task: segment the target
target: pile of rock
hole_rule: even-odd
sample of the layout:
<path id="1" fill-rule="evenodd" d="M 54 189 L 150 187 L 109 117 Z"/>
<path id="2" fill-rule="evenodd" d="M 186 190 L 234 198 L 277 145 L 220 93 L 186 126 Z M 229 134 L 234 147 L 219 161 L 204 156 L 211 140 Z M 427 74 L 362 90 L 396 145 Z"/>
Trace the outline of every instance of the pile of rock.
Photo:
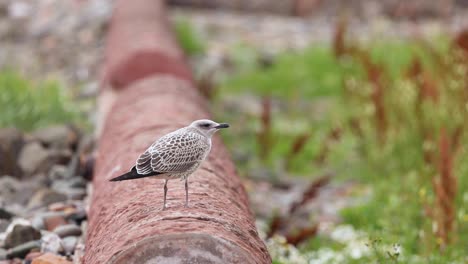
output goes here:
<path id="1" fill-rule="evenodd" d="M 68 263 L 72 260 L 79 264 L 84 251 L 84 236 L 86 232 L 87 214 L 87 195 L 90 185 L 89 181 L 91 177 L 93 158 L 93 142 L 91 138 L 83 135 L 75 127 L 64 125 L 57 125 L 37 130 L 28 135 L 14 128 L 0 128 L 0 263 Z"/>
<path id="2" fill-rule="evenodd" d="M 99 62 L 102 57 L 103 38 L 107 23 L 112 10 L 112 0 L 89 0 L 85 1 L 71 0 L 0 0 L 0 38 L 2 39 L 0 53 L 0 67 L 19 69 L 27 76 L 41 78 L 52 73 L 71 87 L 84 85 L 84 93 L 94 89 L 99 66 Z"/>

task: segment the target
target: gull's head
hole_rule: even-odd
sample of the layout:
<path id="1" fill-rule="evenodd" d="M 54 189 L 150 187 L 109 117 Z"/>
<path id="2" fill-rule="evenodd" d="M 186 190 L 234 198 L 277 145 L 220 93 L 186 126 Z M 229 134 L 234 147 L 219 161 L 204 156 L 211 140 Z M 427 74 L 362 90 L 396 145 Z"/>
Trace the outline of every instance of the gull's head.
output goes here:
<path id="1" fill-rule="evenodd" d="M 196 129 L 202 133 L 204 135 L 208 137 L 211 137 L 214 133 L 220 129 L 229 127 L 229 124 L 225 123 L 217 123 L 211 120 L 205 119 L 201 119 L 203 120 L 197 120 L 191 123 L 190 127 L 192 127 Z"/>

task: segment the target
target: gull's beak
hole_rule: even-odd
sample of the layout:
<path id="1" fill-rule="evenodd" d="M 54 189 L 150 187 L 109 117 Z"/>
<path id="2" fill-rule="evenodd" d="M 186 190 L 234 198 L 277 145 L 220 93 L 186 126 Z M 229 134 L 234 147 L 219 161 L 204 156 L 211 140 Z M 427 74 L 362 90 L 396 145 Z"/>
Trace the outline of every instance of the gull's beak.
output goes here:
<path id="1" fill-rule="evenodd" d="M 215 127 L 216 129 L 227 128 L 229 127 L 229 124 L 225 123 L 221 123 L 216 126 Z"/>

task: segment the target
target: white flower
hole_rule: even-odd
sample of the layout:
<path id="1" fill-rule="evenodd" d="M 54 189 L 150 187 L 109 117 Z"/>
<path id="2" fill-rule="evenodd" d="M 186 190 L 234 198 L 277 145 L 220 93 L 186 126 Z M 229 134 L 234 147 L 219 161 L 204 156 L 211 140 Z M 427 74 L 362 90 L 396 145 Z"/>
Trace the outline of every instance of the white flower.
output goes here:
<path id="1" fill-rule="evenodd" d="M 355 230 L 352 226 L 348 225 L 343 225 L 341 226 L 337 226 L 333 231 L 331 234 L 331 238 L 341 243 L 346 244 L 359 238 L 361 234 L 355 231 Z"/>

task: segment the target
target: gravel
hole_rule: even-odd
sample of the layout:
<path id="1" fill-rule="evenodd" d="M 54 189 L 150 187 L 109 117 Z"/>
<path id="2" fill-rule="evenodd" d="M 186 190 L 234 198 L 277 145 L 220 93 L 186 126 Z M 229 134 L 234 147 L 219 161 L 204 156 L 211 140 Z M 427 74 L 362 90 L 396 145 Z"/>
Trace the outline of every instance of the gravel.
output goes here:
<path id="1" fill-rule="evenodd" d="M 22 169 L 12 176 L 0 171 L 0 232 L 0 259 L 24 259 L 27 255 L 29 263 L 43 253 L 47 252 L 53 255 L 67 257 L 70 261 L 74 258 L 79 260 L 83 253 L 82 235 L 85 231 L 87 218 L 88 196 L 88 190 L 91 183 L 79 172 L 86 171 L 82 168 L 87 165 L 80 160 L 63 159 L 63 153 L 72 156 L 82 157 L 83 161 L 92 159 L 92 147 L 85 148 L 77 146 L 85 144 L 90 145 L 89 138 L 75 129 L 70 129 L 65 125 L 55 125 L 28 133 L 15 133 L 16 141 L 23 143 L 16 146 L 18 155 L 11 155 L 12 168 L 17 165 Z M 14 130 L 6 129 L 0 129 L 0 135 L 10 134 Z M 0 137 L 0 146 L 8 146 L 1 139 L 7 140 L 12 137 Z M 79 250 L 79 256 L 75 257 L 75 250 Z"/>

